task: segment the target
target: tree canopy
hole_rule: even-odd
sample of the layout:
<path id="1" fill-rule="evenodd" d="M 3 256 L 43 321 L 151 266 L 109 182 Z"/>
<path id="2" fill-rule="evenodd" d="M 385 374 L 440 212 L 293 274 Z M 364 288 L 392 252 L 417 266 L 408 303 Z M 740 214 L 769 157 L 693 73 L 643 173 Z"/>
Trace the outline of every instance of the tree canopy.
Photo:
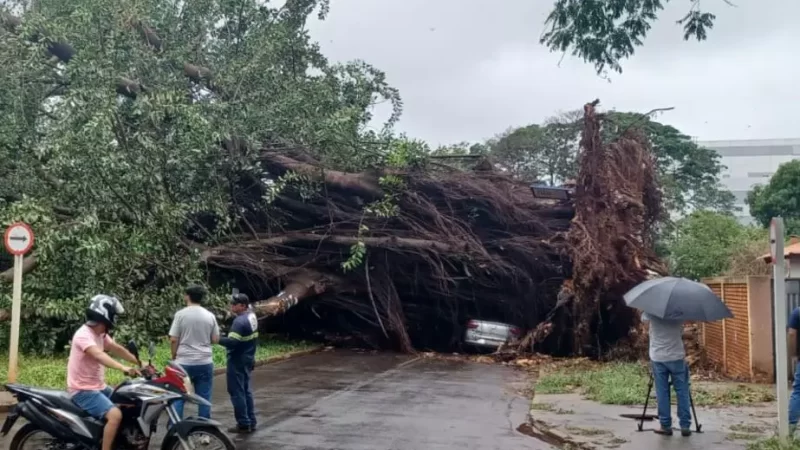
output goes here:
<path id="1" fill-rule="evenodd" d="M 643 45 L 649 31 L 670 0 L 556 0 L 553 9 L 548 16 L 545 23 L 547 28 L 540 41 L 552 51 L 568 52 L 594 65 L 598 74 L 604 74 L 608 69 L 622 73 L 621 61 L 633 55 L 636 48 Z M 702 10 L 700 1 L 691 1 L 687 14 L 677 22 L 683 27 L 683 40 L 695 39 L 701 41 L 707 39 L 708 31 L 713 28 L 716 16 L 712 13 Z"/>
<path id="2" fill-rule="evenodd" d="M 762 226 L 768 227 L 773 217 L 782 217 L 785 222 L 786 231 L 792 234 L 800 234 L 800 159 L 782 163 L 767 185 L 758 185 L 748 194 L 747 203 L 750 208 L 750 213 Z"/>
<path id="3" fill-rule="evenodd" d="M 721 187 L 719 180 L 722 168 L 719 155 L 712 149 L 699 146 L 688 136 L 671 126 L 657 122 L 642 114 L 625 112 L 608 112 L 604 124 L 607 129 L 604 137 L 610 142 L 626 131 L 637 129 L 644 133 L 656 158 L 656 165 L 667 209 L 675 215 L 698 209 L 729 211 L 733 209 L 734 197 L 730 192 Z M 546 119 L 544 124 L 535 124 L 509 130 L 487 142 L 490 154 L 503 166 L 516 176 L 529 181 L 540 179 L 550 183 L 561 182 L 575 177 L 580 135 L 580 113 L 570 112 Z"/>
<path id="4" fill-rule="evenodd" d="M 81 317 L 86 300 L 99 291 L 115 293 L 127 299 L 128 324 L 144 325 L 154 332 L 168 324 L 184 283 L 202 278 L 197 248 L 183 237 L 212 241 L 221 235 L 247 230 L 249 187 L 266 183 L 276 191 L 289 182 L 313 184 L 302 177 L 266 180 L 257 166 L 264 146 L 303 146 L 314 150 L 315 156 L 333 168 L 358 169 L 410 157 L 417 147 L 396 145 L 390 129 L 401 113 L 402 102 L 396 90 L 387 84 L 383 73 L 362 61 L 330 64 L 307 34 L 306 21 L 310 15 L 327 13 L 327 0 L 291 0 L 277 8 L 255 0 L 199 0 L 188 2 L 113 0 L 39 0 L 34 3 L 7 3 L 0 11 L 0 107 L 4 119 L 0 125 L 0 223 L 25 220 L 37 231 L 37 245 L 25 265 L 45 267 L 26 278 L 24 301 L 36 315 L 26 317 L 28 333 L 36 330 L 36 339 L 21 340 L 40 349 L 57 349 L 67 336 L 69 324 Z M 381 132 L 368 131 L 373 102 L 389 100 L 395 109 Z M 0 284 L 0 308 L 8 306 L 11 288 Z M 120 333 L 149 332 L 122 325 Z"/>
<path id="5" fill-rule="evenodd" d="M 672 271 L 675 275 L 698 280 L 702 278 L 724 275 L 735 268 L 741 275 L 743 270 L 752 273 L 767 269 L 767 265 L 755 259 L 762 255 L 767 245 L 766 233 L 761 229 L 743 226 L 732 215 L 708 211 L 697 211 L 677 221 L 674 234 L 666 239 Z M 740 257 L 741 253 L 746 255 L 745 261 Z M 756 254 L 749 250 L 755 248 Z"/>

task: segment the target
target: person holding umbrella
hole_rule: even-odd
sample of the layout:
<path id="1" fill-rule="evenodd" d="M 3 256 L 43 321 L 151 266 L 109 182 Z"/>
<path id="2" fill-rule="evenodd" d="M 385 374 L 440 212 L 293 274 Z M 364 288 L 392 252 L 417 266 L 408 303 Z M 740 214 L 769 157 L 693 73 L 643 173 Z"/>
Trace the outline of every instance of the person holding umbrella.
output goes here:
<path id="1" fill-rule="evenodd" d="M 691 436 L 690 390 L 689 385 L 690 378 L 682 336 L 684 323 L 688 321 L 714 321 L 732 317 L 732 313 L 716 295 L 706 285 L 682 278 L 664 277 L 646 281 L 636 286 L 624 296 L 627 306 L 643 311 L 641 318 L 649 324 L 649 353 L 656 392 L 656 398 L 660 429 L 654 430 L 658 434 L 669 436 L 673 435 L 672 426 L 670 387 L 670 380 L 676 392 L 679 424 L 683 436 Z"/>

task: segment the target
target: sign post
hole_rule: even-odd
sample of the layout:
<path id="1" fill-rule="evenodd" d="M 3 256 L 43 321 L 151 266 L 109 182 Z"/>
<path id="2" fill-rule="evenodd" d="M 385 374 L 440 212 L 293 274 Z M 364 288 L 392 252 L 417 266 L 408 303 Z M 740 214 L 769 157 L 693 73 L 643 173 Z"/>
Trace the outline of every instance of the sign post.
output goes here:
<path id="1" fill-rule="evenodd" d="M 773 268 L 774 297 L 773 299 L 776 366 L 777 405 L 778 411 L 778 433 L 781 439 L 788 439 L 789 434 L 788 413 L 788 404 L 789 398 L 787 377 L 788 371 L 787 326 L 787 313 L 785 260 L 784 253 L 784 228 L 783 221 L 780 217 L 772 219 L 770 227 L 770 249 Z"/>
<path id="2" fill-rule="evenodd" d="M 12 312 L 11 330 L 9 354 L 8 383 L 16 383 L 18 364 L 19 333 L 21 310 L 21 302 L 23 267 L 23 257 L 32 248 L 34 241 L 34 234 L 30 226 L 24 223 L 14 223 L 7 228 L 4 235 L 4 243 L 7 251 L 14 256 L 13 275 Z"/>

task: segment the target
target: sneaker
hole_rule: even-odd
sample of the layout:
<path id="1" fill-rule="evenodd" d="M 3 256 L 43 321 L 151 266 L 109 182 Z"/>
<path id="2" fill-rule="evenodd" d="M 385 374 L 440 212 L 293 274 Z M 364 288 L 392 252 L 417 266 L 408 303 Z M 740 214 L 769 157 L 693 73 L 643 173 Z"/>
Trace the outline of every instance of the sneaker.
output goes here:
<path id="1" fill-rule="evenodd" d="M 688 437 L 692 435 L 692 433 L 691 429 L 685 428 L 687 429 L 681 429 L 681 435 L 684 437 Z"/>
<path id="2" fill-rule="evenodd" d="M 253 432 L 254 430 L 250 427 L 242 427 L 237 425 L 228 429 L 229 434 L 230 433 L 237 434 L 248 434 Z"/>
<path id="3" fill-rule="evenodd" d="M 654 433 L 665 436 L 672 436 L 674 431 L 670 428 L 660 428 L 654 430 Z"/>

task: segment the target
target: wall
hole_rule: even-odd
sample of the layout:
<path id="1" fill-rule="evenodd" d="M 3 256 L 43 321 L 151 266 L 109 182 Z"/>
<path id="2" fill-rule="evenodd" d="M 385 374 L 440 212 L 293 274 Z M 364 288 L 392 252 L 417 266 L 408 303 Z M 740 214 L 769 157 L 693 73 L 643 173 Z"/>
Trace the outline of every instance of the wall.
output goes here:
<path id="1" fill-rule="evenodd" d="M 750 327 L 752 351 L 752 363 L 755 374 L 764 374 L 769 380 L 774 379 L 774 360 L 773 356 L 774 342 L 774 336 L 772 322 L 772 279 L 768 276 L 749 276 L 748 280 L 750 305 Z"/>

